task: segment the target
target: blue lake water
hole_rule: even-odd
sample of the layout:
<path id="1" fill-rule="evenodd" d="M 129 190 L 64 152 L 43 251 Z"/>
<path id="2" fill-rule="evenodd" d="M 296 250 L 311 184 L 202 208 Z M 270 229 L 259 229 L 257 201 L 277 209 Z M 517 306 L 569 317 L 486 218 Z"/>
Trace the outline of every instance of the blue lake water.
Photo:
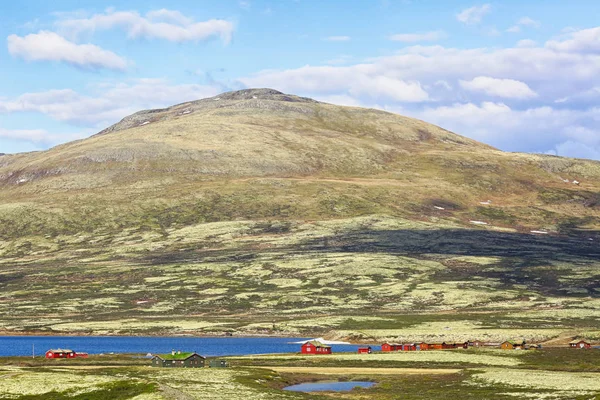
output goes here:
<path id="1" fill-rule="evenodd" d="M 349 391 L 356 387 L 368 388 L 373 386 L 375 382 L 359 381 L 353 382 L 327 382 L 305 383 L 295 385 L 284 388 L 284 390 L 290 391 L 301 392 L 334 391 L 338 392 Z"/>
<path id="2" fill-rule="evenodd" d="M 151 353 L 155 354 L 168 353 L 173 349 L 185 351 L 195 351 L 204 356 L 242 355 L 276 353 L 292 353 L 300 351 L 300 345 L 288 343 L 304 340 L 308 338 L 277 338 L 255 337 L 139 337 L 105 336 L 101 337 L 87 336 L 0 336 L 0 356 L 30 356 L 34 347 L 36 356 L 41 356 L 49 349 L 66 348 L 91 354 L 110 353 L 139 353 L 144 354 Z M 334 352 L 357 352 L 358 345 L 335 345 L 331 347 Z"/>

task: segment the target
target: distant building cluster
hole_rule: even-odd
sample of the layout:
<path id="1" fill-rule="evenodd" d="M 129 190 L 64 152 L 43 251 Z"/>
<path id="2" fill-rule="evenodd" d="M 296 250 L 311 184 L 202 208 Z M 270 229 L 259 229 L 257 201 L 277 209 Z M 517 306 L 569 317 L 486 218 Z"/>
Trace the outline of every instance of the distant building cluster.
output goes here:
<path id="1" fill-rule="evenodd" d="M 425 342 L 415 343 L 392 343 L 386 342 L 381 345 L 381 352 L 406 351 L 436 350 L 456 349 L 463 348 L 465 349 L 469 347 L 469 342 L 463 342 L 455 343 L 445 342 L 429 343 Z"/>

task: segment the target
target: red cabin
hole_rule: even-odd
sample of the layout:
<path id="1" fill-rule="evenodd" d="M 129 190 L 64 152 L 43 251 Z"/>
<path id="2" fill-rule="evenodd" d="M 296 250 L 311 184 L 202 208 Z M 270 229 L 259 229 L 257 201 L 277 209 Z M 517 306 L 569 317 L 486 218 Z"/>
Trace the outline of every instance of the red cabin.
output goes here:
<path id="1" fill-rule="evenodd" d="M 372 352 L 372 348 L 369 346 L 365 347 L 359 347 L 358 350 L 358 354 L 371 354 Z"/>
<path id="2" fill-rule="evenodd" d="M 301 354 L 332 354 L 331 346 L 325 345 L 318 341 L 310 341 L 303 344 L 301 348 Z"/>
<path id="3" fill-rule="evenodd" d="M 400 344 L 392 343 L 385 343 L 381 345 L 381 351 L 383 352 L 387 352 L 396 351 L 400 350 L 401 346 Z"/>
<path id="4" fill-rule="evenodd" d="M 574 340 L 569 343 L 569 347 L 572 348 L 576 348 L 587 349 L 591 348 L 591 343 L 588 342 L 584 340 Z"/>
<path id="5" fill-rule="evenodd" d="M 49 359 L 60 358 L 88 358 L 88 353 L 83 352 L 79 353 L 69 349 L 49 349 L 45 354 L 45 358 Z"/>
<path id="6" fill-rule="evenodd" d="M 417 349 L 417 345 L 413 343 L 414 344 L 405 344 L 401 345 L 401 350 L 404 351 L 416 351 Z"/>
<path id="7" fill-rule="evenodd" d="M 45 353 L 45 357 L 49 359 L 56 358 L 74 358 L 76 357 L 76 353 L 72 350 L 68 349 L 50 349 Z"/>

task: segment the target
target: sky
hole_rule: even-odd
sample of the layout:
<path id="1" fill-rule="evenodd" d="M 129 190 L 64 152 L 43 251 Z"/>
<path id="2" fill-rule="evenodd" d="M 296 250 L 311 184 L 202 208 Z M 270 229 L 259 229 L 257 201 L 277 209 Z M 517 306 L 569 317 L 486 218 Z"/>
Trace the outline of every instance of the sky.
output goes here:
<path id="1" fill-rule="evenodd" d="M 463 0 L 246 0 L 195 1 L 123 0 L 114 2 L 95 0 L 27 0 L 0 3 L 0 71 L 0 154 L 47 149 L 61 143 L 89 136 L 141 109 L 158 108 L 244 88 L 267 87 L 336 104 L 377 108 L 418 118 L 507 151 L 531 152 L 600 160 L 600 2 L 588 0 L 510 0 L 482 2 Z"/>

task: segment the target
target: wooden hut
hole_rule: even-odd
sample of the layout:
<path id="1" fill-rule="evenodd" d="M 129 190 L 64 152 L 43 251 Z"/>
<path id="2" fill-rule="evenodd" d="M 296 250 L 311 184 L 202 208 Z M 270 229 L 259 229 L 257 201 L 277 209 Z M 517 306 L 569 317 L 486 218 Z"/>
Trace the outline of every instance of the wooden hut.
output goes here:
<path id="1" fill-rule="evenodd" d="M 76 352 L 72 350 L 68 349 L 62 349 L 58 348 L 60 349 L 52 349 L 48 350 L 45 354 L 45 358 L 49 359 L 62 358 L 76 358 L 77 356 Z"/>
<path id="2" fill-rule="evenodd" d="M 372 349 L 371 346 L 368 346 L 364 347 L 359 347 L 358 350 L 358 354 L 370 354 L 372 353 Z"/>
<path id="3" fill-rule="evenodd" d="M 587 349 L 591 348 L 591 343 L 586 341 L 582 339 L 578 339 L 570 342 L 569 343 L 569 347 L 572 348 Z"/>
<path id="4" fill-rule="evenodd" d="M 524 340 L 514 341 L 516 340 L 511 340 L 501 343 L 500 348 L 504 350 L 519 350 L 524 348 L 525 342 Z"/>
<path id="5" fill-rule="evenodd" d="M 331 346 L 326 345 L 318 341 L 310 341 L 303 344 L 301 348 L 301 354 L 332 354 Z"/>
<path id="6" fill-rule="evenodd" d="M 401 345 L 396 343 L 390 343 L 386 342 L 381 345 L 381 351 L 384 352 L 398 351 L 399 350 Z"/>
<path id="7" fill-rule="evenodd" d="M 201 368 L 205 366 L 205 357 L 200 355 L 195 352 L 190 352 L 172 351 L 172 354 L 155 355 L 153 356 L 151 365 L 154 367 L 169 367 L 192 368 Z"/>

